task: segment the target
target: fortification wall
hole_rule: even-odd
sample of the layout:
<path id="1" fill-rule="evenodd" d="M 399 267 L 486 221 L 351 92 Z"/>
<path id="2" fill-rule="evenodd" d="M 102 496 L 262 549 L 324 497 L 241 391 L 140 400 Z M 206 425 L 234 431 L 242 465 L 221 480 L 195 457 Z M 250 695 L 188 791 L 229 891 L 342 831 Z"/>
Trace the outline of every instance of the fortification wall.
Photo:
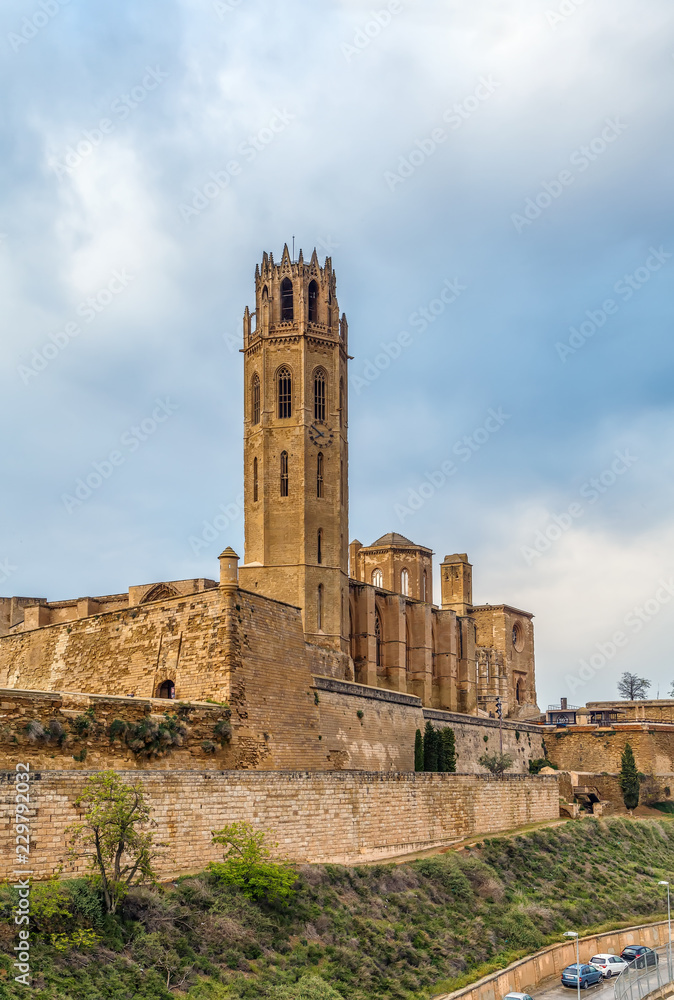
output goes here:
<path id="1" fill-rule="evenodd" d="M 494 754 L 500 750 L 499 720 L 468 716 L 437 710 L 423 709 L 424 720 L 430 720 L 436 728 L 441 729 L 449 726 L 454 730 L 457 753 L 457 769 L 462 772 L 484 773 L 484 769 L 477 762 L 484 753 Z M 543 740 L 543 733 L 540 727 L 524 723 L 514 723 L 504 721 L 502 725 L 503 747 L 504 752 L 510 754 L 514 760 L 512 772 L 529 774 L 529 761 L 544 757 Z"/>
<path id="2" fill-rule="evenodd" d="M 646 721 L 653 722 L 674 723 L 674 699 L 662 699 L 652 700 L 625 701 L 621 700 L 596 702 L 587 702 L 587 708 L 595 710 L 606 710 L 615 709 L 620 711 L 620 721 Z"/>
<path id="3" fill-rule="evenodd" d="M 491 834 L 531 823 L 558 818 L 558 777 L 507 776 L 502 780 L 476 775 L 346 772 L 172 771 L 121 772 L 125 781 L 140 781 L 147 795 L 157 824 L 156 838 L 170 844 L 157 866 L 159 874 L 166 878 L 202 869 L 209 860 L 217 860 L 220 852 L 210 844 L 211 831 L 233 822 L 244 820 L 272 833 L 279 844 L 277 853 L 296 861 L 354 863 L 382 859 L 451 843 L 474 834 Z M 37 878 L 49 877 L 61 864 L 65 876 L 84 871 L 85 862 L 68 858 L 66 828 L 81 817 L 73 803 L 91 772 L 42 771 L 31 774 L 31 869 Z M 14 867 L 14 836 L 9 817 L 14 813 L 14 770 L 0 772 L 3 823 L 0 827 L 0 878 L 7 878 Z"/>
<path id="4" fill-rule="evenodd" d="M 674 770 L 674 726 L 648 727 L 636 724 L 611 730 L 588 726 L 576 726 L 545 734 L 545 741 L 549 760 L 561 770 L 606 773 L 619 773 L 621 766 L 621 756 L 627 743 L 632 747 L 639 772 L 647 774 L 671 774 Z"/>

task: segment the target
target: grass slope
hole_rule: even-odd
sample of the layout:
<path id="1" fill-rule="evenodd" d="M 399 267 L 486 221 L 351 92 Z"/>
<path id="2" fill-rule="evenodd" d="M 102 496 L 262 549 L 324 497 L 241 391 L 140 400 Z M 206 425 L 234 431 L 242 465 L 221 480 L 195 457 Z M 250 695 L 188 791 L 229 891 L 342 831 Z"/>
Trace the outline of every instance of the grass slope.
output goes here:
<path id="1" fill-rule="evenodd" d="M 33 1000 L 165 1000 L 186 994 L 192 1000 L 266 999 L 277 1000 L 414 1000 L 460 986 L 556 939 L 568 928 L 587 929 L 647 920 L 662 910 L 663 896 L 656 882 L 674 873 L 674 824 L 664 816 L 662 821 L 614 819 L 577 821 L 507 839 L 488 839 L 469 850 L 430 857 L 401 865 L 382 864 L 349 868 L 335 865 L 301 866 L 297 893 L 286 907 L 253 904 L 236 890 L 221 886 L 206 874 L 180 879 L 174 888 L 138 888 L 128 897 L 118 918 L 103 917 L 97 897 L 82 879 L 47 889 L 47 904 L 36 888 L 38 930 L 32 956 Z M 25 987 L 13 983 L 10 956 L 15 942 L 9 888 L 0 891 L 0 999 L 25 997 Z M 62 940 L 60 952 L 48 941 L 51 933 L 73 934 L 77 928 L 93 928 L 101 939 L 92 947 L 73 947 Z M 167 990 L 167 979 L 172 987 L 187 976 L 181 988 Z"/>

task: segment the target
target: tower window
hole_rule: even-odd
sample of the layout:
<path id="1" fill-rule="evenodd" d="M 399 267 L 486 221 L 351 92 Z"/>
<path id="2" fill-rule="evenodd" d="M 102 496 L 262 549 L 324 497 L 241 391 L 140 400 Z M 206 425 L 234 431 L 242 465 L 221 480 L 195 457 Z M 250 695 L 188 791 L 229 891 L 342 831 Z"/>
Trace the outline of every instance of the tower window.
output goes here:
<path id="1" fill-rule="evenodd" d="M 317 563 L 322 564 L 323 531 L 320 528 L 317 533 Z"/>
<path id="2" fill-rule="evenodd" d="M 372 583 L 375 587 L 382 588 L 383 586 L 383 575 L 381 569 L 375 569 L 372 574 Z"/>
<path id="3" fill-rule="evenodd" d="M 293 298 L 293 286 L 291 280 L 286 277 L 281 284 L 281 321 L 292 321 L 294 317 Z"/>
<path id="4" fill-rule="evenodd" d="M 251 420 L 254 425 L 260 423 L 260 382 L 259 375 L 255 373 L 252 380 L 251 397 Z"/>
<path id="5" fill-rule="evenodd" d="M 376 666 L 379 667 L 382 665 L 382 635 L 381 620 L 378 609 L 375 609 L 375 658 Z"/>
<path id="6" fill-rule="evenodd" d="M 253 461 L 253 502 L 258 502 L 258 460 L 256 456 Z"/>
<path id="7" fill-rule="evenodd" d="M 312 280 L 309 285 L 308 292 L 308 322 L 318 323 L 318 285 L 316 281 Z"/>
<path id="8" fill-rule="evenodd" d="M 316 485 L 317 493 L 317 498 L 323 498 L 323 475 L 324 455 L 320 451 L 317 456 L 317 481 Z"/>
<path id="9" fill-rule="evenodd" d="M 319 584 L 318 588 L 317 597 L 317 627 L 320 632 L 323 627 L 323 585 Z"/>
<path id="10" fill-rule="evenodd" d="M 425 603 L 428 599 L 428 577 L 427 572 L 428 571 L 424 570 L 422 581 L 422 599 Z"/>
<path id="11" fill-rule="evenodd" d="M 281 497 L 287 497 L 289 494 L 289 484 L 288 461 L 288 452 L 282 451 L 280 459 L 280 493 Z"/>
<path id="12" fill-rule="evenodd" d="M 404 596 L 409 596 L 409 574 L 406 568 L 401 571 L 400 585 L 401 587 L 401 594 Z"/>
<path id="13" fill-rule="evenodd" d="M 340 378 L 339 391 L 339 426 L 342 427 L 345 421 L 344 406 L 344 378 Z"/>
<path id="14" fill-rule="evenodd" d="M 321 369 L 317 369 L 314 375 L 314 419 L 326 420 L 326 377 L 325 372 Z"/>
<path id="15" fill-rule="evenodd" d="M 279 418 L 290 418 L 292 415 L 292 376 L 290 370 L 287 366 L 283 366 L 278 373 L 278 414 Z"/>

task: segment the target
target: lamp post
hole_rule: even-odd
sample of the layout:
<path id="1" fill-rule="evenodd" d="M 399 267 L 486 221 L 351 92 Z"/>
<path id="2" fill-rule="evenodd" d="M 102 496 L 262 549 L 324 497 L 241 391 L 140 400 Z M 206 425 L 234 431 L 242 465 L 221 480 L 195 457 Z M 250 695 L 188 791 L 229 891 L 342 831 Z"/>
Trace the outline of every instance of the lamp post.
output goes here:
<path id="1" fill-rule="evenodd" d="M 571 931 L 564 932 L 565 937 L 575 938 L 576 944 L 576 958 L 577 980 L 577 992 L 578 1000 L 580 1000 L 581 978 L 581 974 L 579 956 L 579 937 L 577 932 Z"/>
<path id="2" fill-rule="evenodd" d="M 671 982 L 672 976 L 672 966 L 671 943 L 671 919 L 670 896 L 670 883 L 667 881 L 659 881 L 658 884 L 667 887 L 668 920 L 668 978 Z"/>

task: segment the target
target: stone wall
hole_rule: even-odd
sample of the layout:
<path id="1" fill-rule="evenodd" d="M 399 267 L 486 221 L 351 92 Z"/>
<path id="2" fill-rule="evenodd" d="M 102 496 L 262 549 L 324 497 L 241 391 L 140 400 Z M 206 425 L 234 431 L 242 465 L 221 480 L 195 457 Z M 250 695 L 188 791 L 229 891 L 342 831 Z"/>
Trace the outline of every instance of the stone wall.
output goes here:
<path id="1" fill-rule="evenodd" d="M 627 742 L 632 747 L 638 770 L 646 774 L 671 774 L 674 770 L 674 726 L 662 725 L 647 726 L 636 724 L 632 725 L 621 725 L 613 729 L 590 726 L 576 726 L 545 733 L 545 737 L 548 759 L 561 770 L 607 773 L 619 773 L 621 765 L 621 756 Z"/>
<path id="2" fill-rule="evenodd" d="M 468 716 L 429 709 L 423 709 L 424 720 L 430 720 L 435 727 L 441 729 L 449 726 L 454 730 L 457 753 L 457 768 L 459 772 L 484 773 L 484 769 L 478 763 L 479 757 L 486 753 L 492 754 L 500 750 L 499 724 L 498 720 Z M 502 725 L 503 751 L 510 754 L 514 760 L 512 771 L 518 773 L 529 773 L 529 761 L 544 757 L 543 742 L 543 733 L 540 727 L 529 724 L 504 721 Z"/>
<path id="3" fill-rule="evenodd" d="M 596 702 L 587 702 L 587 708 L 591 710 L 607 710 L 616 709 L 620 714 L 620 721 L 640 721 L 674 723 L 674 699 L 658 699 L 652 700 L 625 701 L 621 700 Z"/>
<path id="4" fill-rule="evenodd" d="M 422 708 L 420 698 L 323 676 L 304 677 L 286 669 L 276 658 L 261 663 L 257 677 L 250 669 L 236 676 L 232 709 L 225 703 L 135 698 L 98 694 L 0 689 L 0 767 L 5 766 L 20 752 L 36 766 L 52 769 L 160 769 L 187 768 L 227 770 L 240 769 L 286 770 L 301 764 L 304 770 L 414 771 L 414 735 L 429 719 L 436 728 L 451 726 L 455 734 L 459 772 L 484 774 L 477 760 L 485 751 L 494 752 L 500 747 L 498 721 Z M 133 752 L 123 739 L 110 739 L 110 724 L 119 719 L 133 726 L 145 719 L 161 722 L 165 712 L 178 717 L 188 728 L 182 743 L 160 758 Z M 541 729 L 529 725 L 503 722 L 503 749 L 514 757 L 513 773 L 528 773 L 529 760 L 543 757 Z M 53 719 L 62 729 L 61 737 L 35 736 L 28 724 L 39 723 L 46 732 Z M 214 728 L 223 718 L 231 722 L 231 739 L 223 744 Z M 93 722 L 86 733 L 77 732 L 76 719 L 92 711 Z M 247 697 L 251 688 L 259 693 L 257 699 Z"/>
<path id="5" fill-rule="evenodd" d="M 220 852 L 211 845 L 211 831 L 233 822 L 247 820 L 258 828 L 273 832 L 280 854 L 296 861 L 354 863 L 386 858 L 452 843 L 475 834 L 489 834 L 559 817 L 557 776 L 532 777 L 508 776 L 503 780 L 473 775 L 345 772 L 173 771 L 121 772 L 125 781 L 140 781 L 149 799 L 153 817 L 157 822 L 156 839 L 170 844 L 157 867 L 162 878 L 199 870 L 210 860 L 217 860 Z M 37 878 L 49 877 L 62 863 L 65 876 L 84 870 L 84 861 L 71 861 L 66 854 L 66 828 L 81 816 L 73 803 L 91 772 L 43 771 L 31 774 L 31 869 Z M 0 827 L 0 878 L 7 878 L 14 867 L 14 838 L 11 826 L 14 768 L 0 773 L 3 821 Z"/>

